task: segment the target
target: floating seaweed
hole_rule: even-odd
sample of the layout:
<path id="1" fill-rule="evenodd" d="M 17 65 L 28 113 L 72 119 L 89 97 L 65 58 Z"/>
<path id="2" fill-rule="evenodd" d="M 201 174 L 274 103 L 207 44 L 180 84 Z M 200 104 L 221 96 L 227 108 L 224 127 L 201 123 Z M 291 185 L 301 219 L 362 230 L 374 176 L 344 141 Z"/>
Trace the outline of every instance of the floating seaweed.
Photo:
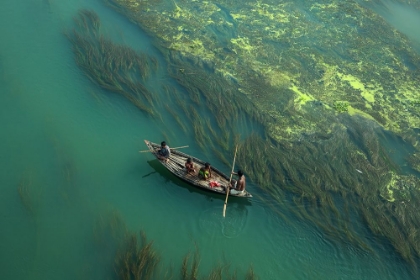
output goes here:
<path id="1" fill-rule="evenodd" d="M 236 135 L 235 124 L 242 121 L 241 115 L 263 127 L 262 134 L 245 134 L 240 148 L 248 152 L 238 154 L 238 162 L 260 189 L 278 203 L 277 208 L 309 223 L 323 231 L 330 239 L 370 251 L 369 242 L 351 223 L 350 211 L 363 220 L 373 235 L 388 239 L 396 251 L 410 263 L 419 258 L 419 233 L 413 229 L 419 226 L 420 215 L 409 206 L 405 211 L 400 205 L 408 205 L 419 200 L 419 195 L 409 183 L 405 190 L 397 182 L 419 182 L 418 177 L 404 177 L 378 140 L 378 125 L 404 137 L 418 154 L 419 131 L 412 128 L 420 121 L 414 92 L 419 92 L 418 71 L 410 71 L 401 57 L 408 57 L 419 66 L 420 58 L 411 48 L 406 38 L 388 26 L 383 19 L 356 1 L 350 2 L 333 1 L 332 5 L 310 2 L 303 3 L 303 10 L 293 9 L 291 3 L 245 3 L 238 7 L 236 2 L 220 1 L 219 6 L 189 1 L 174 4 L 172 11 L 159 2 L 147 3 L 147 12 L 127 1 L 116 0 L 110 1 L 116 9 L 160 39 L 160 47 L 168 62 L 168 73 L 186 92 L 190 102 L 196 103 L 199 116 L 209 112 L 218 132 L 230 131 Z M 235 13 L 231 17 L 237 29 L 231 30 L 230 40 L 221 42 L 214 38 L 206 37 L 209 14 L 213 14 L 221 6 Z M 174 98 L 175 102 L 191 122 L 198 143 L 204 143 L 201 127 L 210 125 L 193 120 L 195 113 L 180 96 Z M 301 11 L 311 11 L 315 21 L 301 21 L 305 16 Z M 186 23 L 198 32 L 179 33 Z M 327 30 L 316 22 L 325 22 L 336 28 Z M 416 170 L 418 156 L 410 159 L 411 166 Z M 226 141 L 217 144 L 225 149 L 232 149 Z M 395 47 L 376 48 L 385 41 Z M 201 16 L 190 17 L 194 10 L 203 11 Z M 209 137 L 220 141 L 210 130 Z M 221 25 L 217 29 L 229 34 Z M 219 54 L 219 50 L 227 50 L 225 55 Z"/>

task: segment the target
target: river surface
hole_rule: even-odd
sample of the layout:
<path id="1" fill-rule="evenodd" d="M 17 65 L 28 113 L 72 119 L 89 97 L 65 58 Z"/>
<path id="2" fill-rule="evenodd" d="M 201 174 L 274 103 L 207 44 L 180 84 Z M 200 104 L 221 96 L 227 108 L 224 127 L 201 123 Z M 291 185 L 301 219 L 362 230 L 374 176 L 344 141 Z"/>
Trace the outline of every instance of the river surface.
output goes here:
<path id="1" fill-rule="evenodd" d="M 123 17 L 98 1 L 15 0 L 4 2 L 0 10 L 0 266 L 0 279 L 115 279 L 112 250 L 107 250 L 107 243 L 97 246 L 97 221 L 112 215 L 118 216 L 130 231 L 137 232 L 143 230 L 160 255 L 162 270 L 172 265 L 177 276 L 185 255 L 198 248 L 201 256 L 200 271 L 204 276 L 217 264 L 230 263 L 232 272 L 236 268 L 240 280 L 251 263 L 259 279 L 412 279 L 407 265 L 391 250 L 389 245 L 378 239 L 378 249 L 376 254 L 365 253 L 348 246 L 329 243 L 321 233 L 304 223 L 286 223 L 274 212 L 269 200 L 261 200 L 263 194 L 250 182 L 247 189 L 256 196 L 248 201 L 231 198 L 228 203 L 226 218 L 222 218 L 223 197 L 196 190 L 168 173 L 150 154 L 137 152 L 146 149 L 143 139 L 159 142 L 163 140 L 171 123 L 169 117 L 165 127 L 160 126 L 121 97 L 103 91 L 91 83 L 75 63 L 70 43 L 62 32 L 71 27 L 78 10 L 83 8 L 92 9 L 101 17 L 104 31 L 115 40 L 152 55 L 164 64 L 150 37 Z M 211 152 L 200 148 L 180 131 L 172 131 L 168 143 L 171 147 L 189 145 L 185 152 L 211 161 L 213 165 L 228 173 L 230 168 L 218 160 Z M 405 6 L 392 13 L 385 12 L 398 28 L 407 28 L 408 35 L 413 34 L 412 26 L 407 27 L 395 18 L 408 13 Z M 155 77 L 156 83 L 167 78 L 161 70 Z M 409 13 L 411 22 L 419 22 L 414 13 Z"/>

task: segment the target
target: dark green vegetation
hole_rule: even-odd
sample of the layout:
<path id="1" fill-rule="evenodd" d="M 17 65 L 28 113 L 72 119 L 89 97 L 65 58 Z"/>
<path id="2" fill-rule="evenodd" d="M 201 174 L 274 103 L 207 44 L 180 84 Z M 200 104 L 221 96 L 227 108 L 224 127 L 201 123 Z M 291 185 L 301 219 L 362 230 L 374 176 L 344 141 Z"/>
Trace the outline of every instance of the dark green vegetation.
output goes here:
<path id="1" fill-rule="evenodd" d="M 245 276 L 239 277 L 236 271 L 230 273 L 230 266 L 228 262 L 224 264 L 217 264 L 205 277 L 200 270 L 200 255 L 197 248 L 194 253 L 187 253 L 179 266 L 179 271 L 173 267 L 164 267 L 161 263 L 161 259 L 159 254 L 155 249 L 152 241 L 148 241 L 146 235 L 143 231 L 138 234 L 129 231 L 119 215 L 115 212 L 102 216 L 96 221 L 94 231 L 94 239 L 98 249 L 115 252 L 113 261 L 114 263 L 115 279 L 135 280 L 162 279 L 202 280 L 242 279 L 251 280 L 258 279 L 253 270 L 252 266 L 250 266 Z M 98 254 L 105 256 L 111 255 L 110 252 L 98 252 Z M 105 260 L 112 263 L 112 259 Z"/>
<path id="2" fill-rule="evenodd" d="M 420 181 L 413 176 L 398 176 L 391 170 L 397 170 L 379 144 L 374 129 L 367 129 L 362 120 L 348 120 L 347 128 L 335 127 L 330 135 L 303 135 L 299 141 L 291 142 L 285 141 L 275 144 L 256 135 L 249 138 L 241 145 L 241 150 L 252 150 L 252 153 L 240 153 L 237 160 L 243 163 L 244 168 L 260 187 L 267 191 L 278 202 L 276 210 L 282 213 L 292 212 L 296 217 L 311 223 L 320 229 L 327 237 L 337 241 L 348 242 L 367 250 L 373 250 L 366 238 L 357 234 L 361 230 L 355 221 L 361 219 L 374 235 L 386 237 L 402 256 L 414 264 L 415 257 L 420 253 L 417 229 L 420 224 L 418 214 L 415 208 L 420 199 L 415 187 Z M 361 140 L 352 142 L 352 138 Z"/>
<path id="3" fill-rule="evenodd" d="M 106 2 L 160 40 L 160 49 L 168 63 L 168 72 L 174 83 L 164 85 L 168 111 L 184 131 L 190 132 L 202 148 L 215 153 L 229 167 L 234 144 L 241 143 L 237 163 L 261 190 L 275 201 L 274 210 L 285 218 L 289 213 L 321 230 L 329 239 L 341 244 L 351 243 L 354 247 L 373 252 L 375 245 L 368 236 L 373 235 L 382 241 L 387 240 L 400 255 L 417 270 L 420 253 L 420 213 L 413 208 L 420 201 L 419 178 L 401 172 L 379 140 L 382 129 L 389 129 L 400 136 L 416 150 L 408 162 L 414 170 L 418 168 L 419 134 L 420 115 L 416 103 L 420 89 L 419 72 L 420 58 L 409 46 L 407 38 L 395 31 L 381 17 L 354 1 L 326 1 L 320 4 L 305 0 L 303 10 L 294 9 L 294 2 L 241 2 L 239 6 L 231 1 L 208 2 L 190 1 L 129 1 L 118 0 Z M 405 64 L 406 60 L 412 61 L 412 70 Z"/>
<path id="4" fill-rule="evenodd" d="M 116 255 L 115 261 L 116 265 L 116 270 L 118 274 L 118 279 L 152 279 L 153 274 L 159 261 L 157 254 L 153 249 L 153 242 L 148 242 L 145 233 L 141 232 L 139 241 L 136 234 L 129 234 L 120 246 L 119 250 Z"/>
<path id="5" fill-rule="evenodd" d="M 155 112 L 152 108 L 155 104 L 157 96 L 150 93 L 144 84 L 145 80 L 149 77 L 151 71 L 155 71 L 158 65 L 155 61 L 143 54 L 135 51 L 127 46 L 115 44 L 100 33 L 100 20 L 96 13 L 83 9 L 75 19 L 76 27 L 71 31 L 66 33 L 66 35 L 72 43 L 76 61 L 79 66 L 85 73 L 90 80 L 104 89 L 120 94 L 126 98 L 141 110 L 154 116 Z"/>
<path id="6" fill-rule="evenodd" d="M 232 273 L 229 272 L 230 266 L 228 262 L 225 264 L 220 264 L 213 268 L 210 272 L 208 276 L 203 278 L 198 277 L 199 266 L 200 262 L 200 255 L 197 249 L 193 254 L 190 253 L 185 256 L 182 263 L 181 274 L 181 279 L 184 280 L 207 279 L 207 280 L 236 279 L 243 279 L 247 280 L 258 279 L 251 265 L 246 274 L 244 278 L 237 278 L 237 272 L 235 271 Z"/>
<path id="7" fill-rule="evenodd" d="M 333 106 L 336 111 L 341 112 L 347 112 L 348 110 L 349 104 L 346 102 L 336 101 Z"/>
<path id="8" fill-rule="evenodd" d="M 163 49 L 173 50 L 185 56 L 194 64 L 192 73 L 199 67 L 211 68 L 216 75 L 222 75 L 225 80 L 234 82 L 240 93 L 250 99 L 260 112 L 273 117 L 265 121 L 266 132 L 274 139 L 298 139 L 300 134 L 309 130 L 321 132 L 323 124 L 319 124 L 319 119 L 311 121 L 304 105 L 315 102 L 331 110 L 336 102 L 347 102 L 349 114 L 360 114 L 373 120 L 385 128 L 397 133 L 418 150 L 419 131 L 412 128 L 419 128 L 420 114 L 415 104 L 420 93 L 420 57 L 411 47 L 406 37 L 396 31 L 367 6 L 378 5 L 380 1 L 362 1 L 367 7 L 360 5 L 358 1 L 325 1 L 321 2 L 301 1 L 297 9 L 295 1 L 244 1 L 236 2 L 220 0 L 216 2 L 184 1 L 147 1 L 108 0 L 104 1 L 159 39 Z M 296 114 L 289 114 L 285 109 L 297 110 Z M 281 133 L 287 127 L 288 134 Z M 187 69 L 179 68 L 187 73 Z"/>
<path id="9" fill-rule="evenodd" d="M 22 178 L 17 188 L 20 200 L 27 211 L 32 214 L 36 211 L 37 206 L 37 200 L 35 196 L 34 198 L 34 193 L 33 180 L 31 175 L 26 175 L 26 176 Z"/>

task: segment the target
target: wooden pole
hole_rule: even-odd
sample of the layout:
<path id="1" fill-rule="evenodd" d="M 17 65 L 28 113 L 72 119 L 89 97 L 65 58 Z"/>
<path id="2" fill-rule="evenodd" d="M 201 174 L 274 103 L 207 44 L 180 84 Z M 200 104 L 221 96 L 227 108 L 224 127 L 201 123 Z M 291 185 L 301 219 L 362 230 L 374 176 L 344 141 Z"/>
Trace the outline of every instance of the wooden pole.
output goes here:
<path id="1" fill-rule="evenodd" d="M 186 146 L 182 146 L 173 148 L 169 148 L 172 150 L 173 149 L 178 149 L 190 147 L 188 145 Z M 147 152 L 151 152 L 151 150 L 145 150 L 141 151 L 138 152 L 142 153 Z"/>
<path id="2" fill-rule="evenodd" d="M 223 209 L 223 217 L 225 217 L 226 208 L 229 194 L 230 190 L 231 182 L 234 169 L 236 157 L 237 150 L 238 146 L 236 145 L 235 153 L 233 162 L 232 169 L 230 176 L 229 183 L 226 190 L 226 196 Z"/>

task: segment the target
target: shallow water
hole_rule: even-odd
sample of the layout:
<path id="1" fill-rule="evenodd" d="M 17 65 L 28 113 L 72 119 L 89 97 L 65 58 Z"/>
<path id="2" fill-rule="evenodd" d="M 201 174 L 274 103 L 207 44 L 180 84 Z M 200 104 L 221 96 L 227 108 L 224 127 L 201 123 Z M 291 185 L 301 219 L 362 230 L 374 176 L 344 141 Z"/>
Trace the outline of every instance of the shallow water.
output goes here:
<path id="1" fill-rule="evenodd" d="M 137 152 L 146 149 L 143 138 L 158 142 L 165 137 L 162 130 L 171 127 L 171 120 L 165 118 L 166 126 L 161 126 L 120 97 L 103 91 L 91 84 L 75 64 L 70 44 L 62 32 L 72 26 L 72 19 L 80 8 L 94 9 L 102 19 L 105 32 L 115 40 L 153 55 L 163 64 L 163 60 L 147 35 L 125 19 L 97 1 L 76 1 L 16 0 L 3 4 L 0 14 L 0 120 L 1 124 L 0 169 L 1 188 L 0 203 L 0 279 L 109 279 L 113 277 L 113 251 L 106 244 L 98 243 L 95 225 L 98 220 L 105 219 L 112 213 L 118 215 L 131 231 L 144 230 L 162 256 L 163 266 L 173 264 L 176 270 L 181 266 L 182 258 L 197 246 L 202 254 L 200 268 L 205 274 L 216 264 L 228 261 L 243 276 L 251 263 L 260 279 L 407 279 L 411 277 L 407 265 L 381 240 L 371 240 L 377 247 L 378 255 L 357 251 L 350 246 L 339 246 L 328 241 L 322 233 L 305 224 L 293 222 L 287 224 L 275 214 L 271 206 L 250 182 L 248 188 L 256 197 L 249 201 L 229 199 L 226 219 L 221 218 L 224 198 L 196 190 L 169 174 L 150 154 Z M 229 167 L 224 165 L 210 152 L 199 148 L 184 134 L 174 130 L 169 141 L 171 146 L 191 145 L 187 152 L 201 158 L 206 158 L 225 172 L 229 172 Z M 157 85 L 160 79 L 166 79 L 163 67 L 154 77 Z"/>
<path id="2" fill-rule="evenodd" d="M 418 31 L 418 26 L 420 26 L 420 11 L 409 5 L 400 3 L 393 1 L 387 1 L 381 1 L 379 5 L 376 6 L 375 10 L 384 17 L 387 22 L 388 22 L 398 30 L 410 38 L 409 39 L 413 41 L 413 46 L 420 52 L 420 35 Z"/>

